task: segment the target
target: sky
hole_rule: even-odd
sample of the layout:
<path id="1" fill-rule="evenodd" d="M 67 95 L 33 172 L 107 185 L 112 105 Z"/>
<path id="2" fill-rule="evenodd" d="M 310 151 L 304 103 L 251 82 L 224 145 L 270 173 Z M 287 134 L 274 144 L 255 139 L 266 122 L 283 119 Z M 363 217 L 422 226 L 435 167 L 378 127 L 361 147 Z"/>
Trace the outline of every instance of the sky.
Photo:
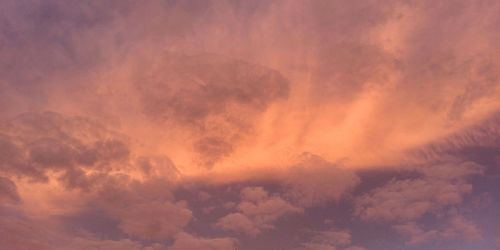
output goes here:
<path id="1" fill-rule="evenodd" d="M 0 0 L 0 249 L 11 250 L 207 250 L 500 250 L 500 42 L 500 0 L 465 0 L 443 1 L 421 0 L 183 0 L 88 0 Z"/>

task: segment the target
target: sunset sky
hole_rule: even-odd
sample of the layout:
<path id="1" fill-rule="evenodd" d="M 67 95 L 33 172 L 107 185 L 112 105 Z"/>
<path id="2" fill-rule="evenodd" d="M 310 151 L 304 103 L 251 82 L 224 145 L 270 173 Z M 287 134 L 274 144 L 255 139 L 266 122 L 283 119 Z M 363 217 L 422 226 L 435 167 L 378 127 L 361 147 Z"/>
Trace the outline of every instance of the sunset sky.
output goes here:
<path id="1" fill-rule="evenodd" d="M 500 250 L 500 0 L 141 0 L 0 0 L 0 250 L 383 250 Z"/>

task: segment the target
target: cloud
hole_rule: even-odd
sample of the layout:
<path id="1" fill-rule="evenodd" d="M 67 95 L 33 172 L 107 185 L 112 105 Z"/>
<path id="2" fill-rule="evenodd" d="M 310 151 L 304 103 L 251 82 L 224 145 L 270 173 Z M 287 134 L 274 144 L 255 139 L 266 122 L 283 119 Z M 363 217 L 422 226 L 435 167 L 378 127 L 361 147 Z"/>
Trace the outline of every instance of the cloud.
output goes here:
<path id="1" fill-rule="evenodd" d="M 293 201 L 301 206 L 308 207 L 320 205 L 333 201 L 339 201 L 343 196 L 354 188 L 360 181 L 359 177 L 352 171 L 340 167 L 330 163 L 318 156 L 310 154 L 305 154 L 301 156 L 301 162 L 289 169 L 288 176 L 285 182 L 285 195 L 290 197 Z"/>
<path id="2" fill-rule="evenodd" d="M 242 200 L 248 201 L 251 202 L 259 202 L 268 198 L 269 194 L 268 193 L 264 188 L 260 187 L 246 187 L 241 190 L 241 196 Z"/>
<path id="3" fill-rule="evenodd" d="M 92 249 L 98 249 L 121 250 L 140 250 L 144 249 L 141 244 L 128 239 L 118 240 L 99 240 L 80 238 L 76 238 L 71 241 L 66 247 L 77 250 Z"/>
<path id="4" fill-rule="evenodd" d="M 393 181 L 384 186 L 373 191 L 368 195 L 362 196 L 356 200 L 356 214 L 366 220 L 412 220 L 421 218 L 425 214 L 431 212 L 435 212 L 444 207 L 461 203 L 464 195 L 470 193 L 472 187 L 470 184 L 460 183 L 455 184 L 441 181 L 416 179 L 417 180 L 405 180 Z"/>
<path id="5" fill-rule="evenodd" d="M 181 205 L 173 204 L 167 202 L 163 203 L 157 202 L 151 202 L 143 204 L 132 205 L 119 212 L 119 216 L 121 220 L 119 227 L 124 232 L 129 235 L 138 237 L 143 239 L 156 240 L 162 240 L 170 238 L 184 228 L 192 217 L 192 212 Z"/>
<path id="6" fill-rule="evenodd" d="M 426 230 L 422 229 L 419 225 L 413 222 L 407 223 L 408 224 L 395 225 L 394 228 L 396 231 L 410 238 L 406 242 L 411 245 L 420 244 L 432 241 L 441 240 L 464 239 L 470 241 L 474 241 L 481 240 L 482 236 L 480 231 L 476 225 L 472 222 L 459 215 L 453 215 L 449 220 L 448 224 L 444 228 L 438 229 L 434 229 Z"/>
<path id="7" fill-rule="evenodd" d="M 314 232 L 311 238 L 308 242 L 301 244 L 303 245 L 297 249 L 308 250 L 331 250 L 340 249 L 351 250 L 355 250 L 359 249 L 360 250 L 365 249 L 358 246 L 353 246 L 351 240 L 351 232 L 344 230 L 339 230 L 334 228 L 330 228 L 330 229 L 322 231 L 318 231 Z"/>
<path id="8" fill-rule="evenodd" d="M 273 222 L 286 215 L 303 212 L 303 209 L 294 206 L 280 197 L 275 195 L 271 196 L 261 187 L 248 187 L 241 190 L 241 200 L 237 207 L 238 212 L 228 214 L 217 221 L 216 226 L 228 230 L 244 233 L 250 235 L 256 235 L 261 233 L 266 230 L 274 228 Z"/>
<path id="9" fill-rule="evenodd" d="M 355 215 L 366 221 L 374 221 L 391 224 L 394 230 L 408 238 L 407 244 L 413 245 L 431 242 L 463 238 L 469 241 L 476 241 L 482 239 L 481 231 L 475 223 L 466 219 L 463 215 L 459 214 L 456 208 L 462 204 L 466 195 L 472 192 L 472 185 L 466 181 L 468 177 L 483 174 L 484 167 L 470 162 L 450 161 L 426 165 L 417 167 L 416 171 L 422 174 L 421 178 L 398 180 L 391 180 L 383 186 L 377 188 L 362 196 L 355 199 Z M 423 217 L 430 214 L 437 223 L 432 225 L 425 225 Z"/>
<path id="10" fill-rule="evenodd" d="M 47 181 L 47 171 L 61 172 L 66 175 L 62 180 L 67 180 L 66 185 L 75 187 L 79 185 L 72 183 L 68 177 L 79 172 L 85 177 L 84 171 L 91 169 L 104 173 L 109 172 L 114 167 L 119 167 L 116 163 L 127 161 L 130 153 L 127 143 L 124 137 L 107 129 L 97 122 L 87 118 L 74 116 L 68 116 L 52 112 L 44 112 L 40 113 L 25 113 L 1 125 L 0 146 L 6 150 L 2 152 L 2 171 L 7 174 L 22 177 L 28 177 L 35 180 L 42 181 Z M 92 184 L 88 182 L 80 182 L 80 184 Z M 88 188 L 84 185 L 80 188 Z"/>
<path id="11" fill-rule="evenodd" d="M 132 159 L 129 145 L 125 136 L 110 130 L 94 120 L 85 117 L 69 116 L 51 112 L 26 113 L 2 125 L 2 148 L 6 149 L 2 169 L 5 174 L 12 176 L 50 183 L 54 178 L 69 189 L 78 189 L 90 194 L 82 199 L 95 199 L 88 201 L 98 205 L 113 217 L 119 220 L 119 228 L 128 235 L 150 240 L 169 239 L 182 230 L 192 218 L 192 213 L 184 205 L 173 202 L 170 190 L 178 175 L 177 171 L 169 159 L 165 157 L 151 157 L 141 156 Z M 18 201 L 20 198 L 16 191 L 14 183 L 1 180 L 8 201 Z"/>
<path id="12" fill-rule="evenodd" d="M 263 227 L 258 225 L 245 215 L 241 213 L 232 213 L 223 217 L 218 220 L 216 226 L 224 229 L 229 230 L 240 232 L 250 235 L 256 235 L 260 234 L 262 230 L 258 227 Z"/>
<path id="13" fill-rule="evenodd" d="M 442 165 L 431 165 L 423 169 L 424 178 L 409 179 L 403 180 L 393 180 L 381 187 L 379 187 L 360 197 L 356 198 L 355 203 L 355 214 L 365 220 L 398 221 L 410 221 L 418 219 L 428 213 L 437 213 L 451 206 L 461 204 L 464 196 L 472 192 L 472 185 L 462 179 L 470 174 L 481 174 L 481 168 L 475 164 L 466 162 L 457 164 L 449 163 Z"/>
<path id="14" fill-rule="evenodd" d="M 94 249 L 105 249 L 116 250 L 120 249 L 127 250 L 131 250 L 162 249 L 156 244 L 150 245 L 129 239 L 120 239 L 112 240 L 100 239 L 87 233 L 83 233 L 71 234 L 60 225 L 46 221 L 22 216 L 12 216 L 8 219 L 4 213 L 0 220 L 0 231 L 3 235 L 0 239 L 0 243 L 4 248 L 11 249 L 52 249 L 61 250 L 70 248 L 75 250 Z"/>
<path id="15" fill-rule="evenodd" d="M 145 71 L 137 76 L 136 88 L 140 96 L 144 111 L 149 118 L 157 122 L 182 126 L 193 134 L 192 144 L 194 150 L 199 156 L 199 165 L 211 167 L 222 158 L 229 155 L 234 149 L 236 143 L 245 135 L 251 132 L 253 125 L 252 119 L 260 113 L 264 112 L 271 103 L 287 97 L 289 90 L 289 81 L 278 72 L 263 66 L 248 63 L 213 54 L 204 54 L 193 56 L 174 53 L 165 53 L 157 62 L 148 67 L 144 67 Z"/>
<path id="16" fill-rule="evenodd" d="M 172 179 L 170 179 L 166 176 L 151 177 L 145 180 L 140 181 L 128 178 L 125 176 L 109 176 L 106 180 L 92 196 L 90 201 L 106 212 L 110 216 L 118 221 L 117 227 L 127 235 L 146 240 L 157 241 L 167 240 L 173 238 L 177 233 L 182 232 L 185 226 L 190 222 L 193 217 L 193 213 L 187 207 L 186 202 L 176 202 L 172 193 L 173 185 Z"/>
<path id="17" fill-rule="evenodd" d="M 263 66 L 248 63 L 213 54 L 209 54 L 193 56 L 167 53 L 163 55 L 160 62 L 143 74 L 145 78 L 137 82 L 137 87 L 143 99 L 146 112 L 151 114 L 153 119 L 174 119 L 181 122 L 200 126 L 204 126 L 203 122 L 211 115 L 231 114 L 231 105 L 241 108 L 243 112 L 258 111 L 262 111 L 274 100 L 287 97 L 288 91 L 288 81 L 278 72 Z"/>
<path id="18" fill-rule="evenodd" d="M 232 250 L 237 248 L 238 242 L 235 238 L 205 238 L 193 236 L 185 233 L 179 233 L 175 238 L 174 244 L 166 249 L 171 250 L 182 250 L 186 249 L 195 250 L 215 249 L 222 250 Z"/>
<path id="19" fill-rule="evenodd" d="M 20 202 L 20 198 L 15 184 L 14 182 L 7 178 L 3 177 L 0 176 L 0 204 L 7 203 L 15 203 Z"/>
<path id="20" fill-rule="evenodd" d="M 0 218 L 0 231 L 4 237 L 0 237 L 0 242 L 3 247 L 14 249 L 40 249 L 44 250 L 53 249 L 53 245 L 51 243 L 58 239 L 49 233 L 50 231 L 48 225 L 45 231 L 40 228 L 39 224 L 34 223 L 34 221 L 25 220 L 21 218 L 11 217 L 7 217 L 4 213 Z"/>
<path id="21" fill-rule="evenodd" d="M 482 121 L 472 125 L 466 128 L 427 145 L 410 152 L 418 159 L 428 161 L 439 160 L 446 156 L 451 157 L 459 157 L 465 153 L 468 149 L 479 148 L 485 148 L 489 147 L 494 148 L 499 146 L 499 132 L 500 116 L 497 112 Z"/>

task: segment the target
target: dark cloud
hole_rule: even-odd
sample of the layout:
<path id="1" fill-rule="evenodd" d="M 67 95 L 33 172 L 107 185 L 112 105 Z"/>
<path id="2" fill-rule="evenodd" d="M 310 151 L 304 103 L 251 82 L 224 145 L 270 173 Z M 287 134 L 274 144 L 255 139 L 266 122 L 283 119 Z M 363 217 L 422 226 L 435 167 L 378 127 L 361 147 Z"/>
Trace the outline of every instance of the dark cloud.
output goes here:
<path id="1" fill-rule="evenodd" d="M 290 168 L 285 183 L 285 195 L 289 197 L 296 203 L 304 207 L 323 205 L 334 201 L 338 201 L 355 187 L 357 186 L 360 181 L 359 177 L 352 171 L 341 167 L 327 161 L 316 155 L 306 153 L 301 156 L 300 163 Z"/>
<path id="2" fill-rule="evenodd" d="M 144 72 L 139 74 L 136 85 L 141 97 L 145 112 L 152 120 L 191 127 L 194 136 L 193 147 L 200 157 L 199 164 L 206 166 L 211 166 L 223 157 L 228 155 L 233 151 L 234 145 L 244 136 L 252 131 L 253 123 L 252 119 L 267 108 L 271 103 L 287 97 L 289 90 L 289 83 L 279 72 L 262 66 L 248 63 L 213 54 L 187 55 L 168 53 L 161 57 L 158 62 L 144 68 Z"/>
<path id="3" fill-rule="evenodd" d="M 227 230 L 239 232 L 250 235 L 257 235 L 266 230 L 274 228 L 273 222 L 284 216 L 289 214 L 300 213 L 304 210 L 291 204 L 282 198 L 276 195 L 271 195 L 261 187 L 248 187 L 241 190 L 241 200 L 237 207 L 238 212 L 231 213 L 221 218 L 217 221 L 216 226 Z"/>
<path id="4" fill-rule="evenodd" d="M 210 249 L 231 250 L 236 249 L 238 245 L 238 241 L 233 238 L 208 238 L 198 237 L 184 233 L 179 233 L 175 238 L 174 244 L 166 249 L 171 250 L 182 250 L 186 249 L 199 250 Z"/>
<path id="5" fill-rule="evenodd" d="M 337 249 L 352 250 L 362 250 L 366 248 L 352 245 L 351 234 L 349 231 L 343 230 L 339 230 L 334 228 L 328 229 L 330 230 L 320 231 L 314 232 L 309 242 L 303 243 L 301 247 L 297 248 L 303 250 L 333 250 Z"/>
<path id="6" fill-rule="evenodd" d="M 81 233 L 77 235 L 69 235 L 63 229 L 51 224 L 41 224 L 46 222 L 23 217 L 19 217 L 13 216 L 9 218 L 4 217 L 0 218 L 0 231 L 2 235 L 0 242 L 3 248 L 10 249 L 39 249 L 46 250 L 53 249 L 57 250 L 70 249 L 82 250 L 86 249 L 135 250 L 159 250 L 164 248 L 157 244 L 143 244 L 139 242 L 128 239 L 104 240 L 89 234 Z"/>
<path id="7" fill-rule="evenodd" d="M 431 165 L 423 169 L 424 178 L 389 181 L 386 185 L 373 190 L 369 193 L 357 198 L 355 202 L 355 214 L 366 220 L 399 221 L 412 221 L 420 218 L 427 213 L 438 213 L 450 206 L 462 203 L 465 195 L 471 193 L 473 186 L 464 179 L 468 176 L 482 173 L 480 166 L 465 162 L 467 163 L 448 163 L 444 165 Z"/>
<path id="8" fill-rule="evenodd" d="M 463 237 L 469 240 L 478 240 L 482 239 L 481 231 L 474 222 L 467 219 L 456 210 L 464 201 L 467 195 L 472 193 L 473 185 L 467 181 L 468 177 L 475 175 L 482 174 L 484 167 L 468 162 L 457 162 L 449 161 L 443 164 L 432 164 L 417 168 L 417 171 L 423 174 L 422 178 L 416 178 L 401 180 L 391 180 L 383 186 L 373 189 L 367 194 L 356 198 L 354 202 L 355 208 L 354 214 L 364 220 L 392 224 L 395 231 L 408 237 L 407 244 L 419 244 L 437 241 L 448 240 Z M 423 229 L 421 224 L 426 216 L 430 216 L 441 223 Z"/>
<path id="9" fill-rule="evenodd" d="M 16 203 L 20 201 L 20 199 L 19 195 L 17 191 L 16 185 L 14 182 L 7 178 L 3 177 L 0 176 L 0 200 L 1 204 L 6 203 Z"/>
<path id="10" fill-rule="evenodd" d="M 54 171 L 63 173 L 63 180 L 67 180 L 69 186 L 75 187 L 80 186 L 74 180 L 80 178 L 86 178 L 85 170 L 91 169 L 104 173 L 118 167 L 116 163 L 123 163 L 128 160 L 130 152 L 125 137 L 111 131 L 96 122 L 86 118 L 67 116 L 50 112 L 42 113 L 25 113 L 14 119 L 2 123 L 1 130 L 3 134 L 1 141 L 1 147 L 5 149 L 2 156 L 2 169 L 4 173 L 22 177 L 27 177 L 37 180 L 47 180 L 47 171 Z M 80 184 L 88 184 L 90 180 L 82 180 Z"/>
<path id="11" fill-rule="evenodd" d="M 117 213 L 121 220 L 119 227 L 124 232 L 129 235 L 138 237 L 143 239 L 156 240 L 161 240 L 168 239 L 177 233 L 181 232 L 183 228 L 190 220 L 192 216 L 191 211 L 180 205 L 170 203 L 148 202 L 149 203 L 137 204 L 130 204 L 127 208 L 119 210 Z"/>
<path id="12" fill-rule="evenodd" d="M 250 109 L 246 112 L 255 111 L 262 111 L 274 100 L 286 97 L 288 93 L 288 82 L 280 73 L 262 66 L 248 63 L 213 54 L 205 54 L 193 56 L 169 53 L 161 57 L 159 62 L 148 67 L 137 83 L 137 87 L 143 96 L 146 112 L 151 114 L 152 118 L 160 119 L 175 120 L 200 126 L 209 115 L 218 115 L 229 112 L 230 105 L 240 106 L 243 110 Z"/>
<path id="13" fill-rule="evenodd" d="M 421 228 L 422 227 L 413 222 L 405 224 L 399 225 L 394 226 L 395 230 L 404 235 L 409 237 L 408 243 L 409 245 L 426 243 L 430 241 L 436 241 L 449 240 L 461 238 L 464 238 L 469 241 L 475 241 L 483 239 L 481 232 L 476 225 L 472 222 L 459 215 L 451 215 L 447 224 L 443 228 L 426 230 Z"/>
<path id="14" fill-rule="evenodd" d="M 475 149 L 485 149 L 489 148 L 494 149 L 500 147 L 500 115 L 497 112 L 479 123 L 469 126 L 464 129 L 439 140 L 414 150 L 409 153 L 415 155 L 417 159 L 433 160 L 440 159 L 444 157 L 467 157 L 467 152 Z"/>

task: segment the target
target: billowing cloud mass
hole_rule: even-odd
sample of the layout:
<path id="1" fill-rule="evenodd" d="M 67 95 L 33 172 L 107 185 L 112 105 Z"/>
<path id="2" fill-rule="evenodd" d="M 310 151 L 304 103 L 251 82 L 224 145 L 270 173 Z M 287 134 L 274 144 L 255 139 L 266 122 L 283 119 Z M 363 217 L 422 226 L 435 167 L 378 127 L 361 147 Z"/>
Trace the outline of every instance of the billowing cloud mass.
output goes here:
<path id="1" fill-rule="evenodd" d="M 302 209 L 294 206 L 278 196 L 269 196 L 268 192 L 261 187 L 246 187 L 241 192 L 241 201 L 237 206 L 238 212 L 228 214 L 222 218 L 217 222 L 217 226 L 227 230 L 233 230 L 251 235 L 255 235 L 260 233 L 264 230 L 273 228 L 272 222 L 288 214 L 302 212 Z"/>
<path id="2" fill-rule="evenodd" d="M 343 230 L 337 230 L 333 228 L 328 230 L 315 232 L 314 231 L 313 236 L 310 242 L 304 243 L 302 245 L 299 249 L 308 250 L 333 250 L 337 249 L 356 250 L 364 250 L 365 248 L 357 246 L 351 246 L 351 235 L 349 231 Z"/>
<path id="3" fill-rule="evenodd" d="M 399 220 L 404 221 L 417 219 L 428 213 L 435 213 L 449 206 L 459 204 L 463 202 L 464 196 L 472 192 L 472 185 L 461 179 L 468 175 L 480 173 L 481 169 L 474 165 L 463 163 L 460 165 L 432 165 L 423 169 L 425 175 L 420 178 L 401 180 L 393 180 L 384 185 L 373 190 L 368 194 L 358 197 L 355 202 L 356 209 L 355 214 L 366 220 Z"/>
<path id="4" fill-rule="evenodd" d="M 177 250 L 190 249 L 197 250 L 212 249 L 229 250 L 236 249 L 237 245 L 237 240 L 230 238 L 213 238 L 215 239 L 198 238 L 185 233 L 181 233 L 177 236 L 176 236 L 174 244 L 166 249 L 171 250 Z"/>
<path id="5" fill-rule="evenodd" d="M 339 0 L 283 1 L 208 0 L 84 1 L 41 0 L 2 0 L 0 6 L 0 249 L 128 249 L 132 250 L 263 249 L 342 249 L 349 250 L 426 249 L 497 249 L 499 244 L 500 185 L 500 0 L 416 1 Z"/>

